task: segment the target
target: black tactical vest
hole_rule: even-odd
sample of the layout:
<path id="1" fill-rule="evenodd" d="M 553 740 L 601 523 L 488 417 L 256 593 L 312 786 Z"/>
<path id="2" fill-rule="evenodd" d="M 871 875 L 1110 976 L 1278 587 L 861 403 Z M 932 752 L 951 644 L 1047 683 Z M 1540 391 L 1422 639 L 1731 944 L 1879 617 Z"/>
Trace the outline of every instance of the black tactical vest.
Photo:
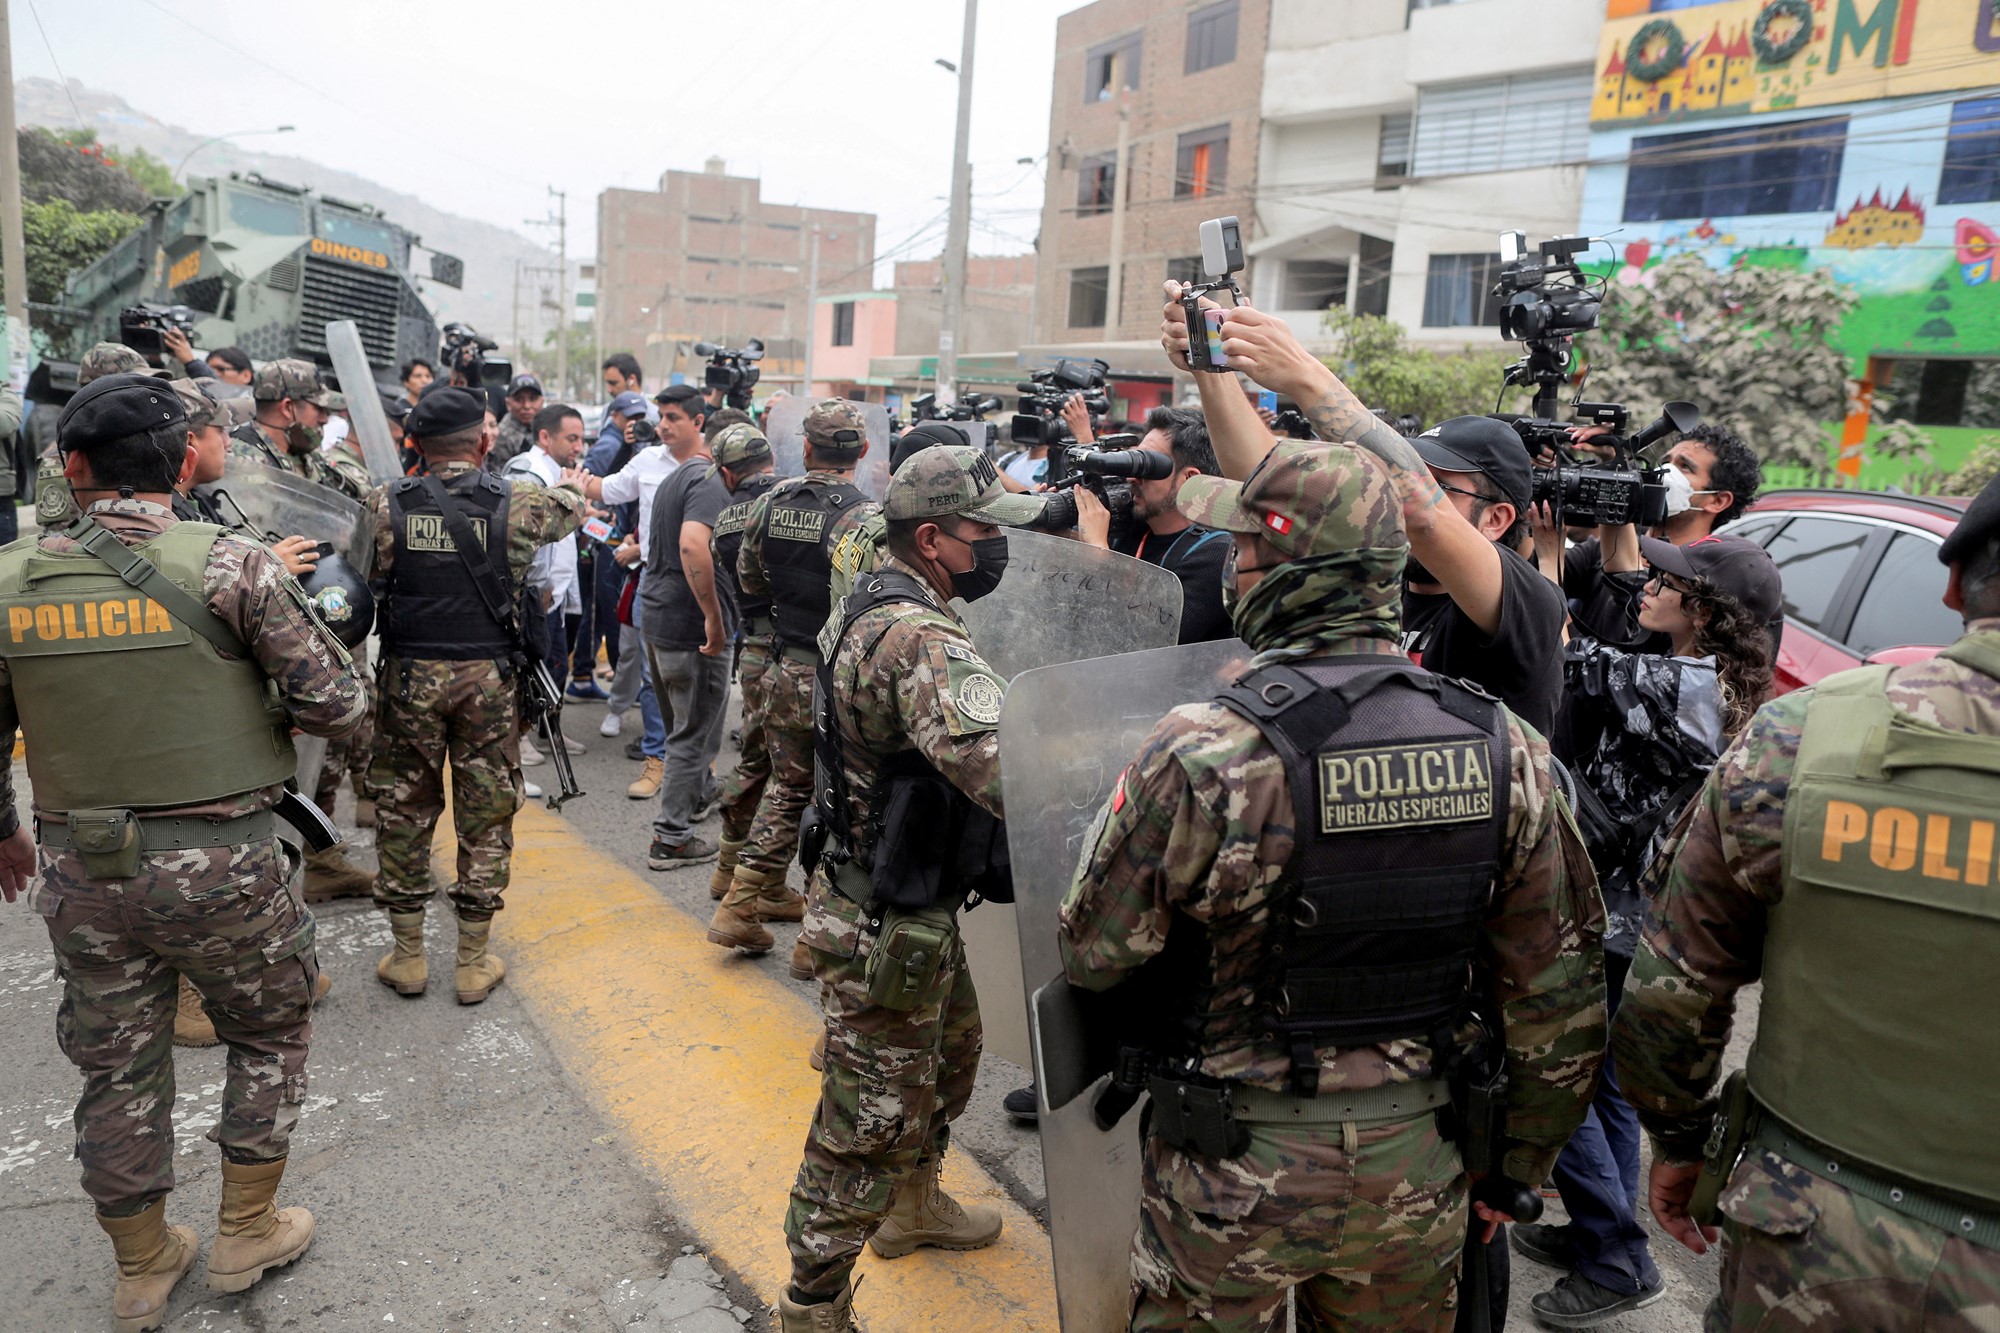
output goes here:
<path id="1" fill-rule="evenodd" d="M 738 609 L 747 634 L 752 620 L 771 618 L 773 603 L 769 596 L 750 597 L 743 593 L 739 583 L 737 562 L 748 517 L 757 499 L 766 493 L 777 481 L 775 474 L 767 471 L 747 478 L 732 494 L 731 503 L 717 516 L 712 535 L 712 552 L 717 580 Z"/>
<path id="2" fill-rule="evenodd" d="M 1247 930 L 1243 921 L 1209 923 L 1201 995 L 1219 974 L 1241 973 L 1242 950 L 1257 952 L 1258 1010 L 1209 1013 L 1199 1000 L 1189 1031 L 1200 1054 L 1215 1054 L 1275 1037 L 1290 1049 L 1294 1087 L 1305 1096 L 1315 1093 L 1323 1051 L 1418 1038 L 1442 1050 L 1475 996 L 1474 964 L 1506 846 L 1511 758 L 1504 711 L 1498 703 L 1450 679 L 1423 672 L 1398 656 L 1321 659 L 1251 671 L 1216 698 L 1257 726 L 1284 762 L 1295 811 L 1295 846 L 1268 917 Z"/>
<path id="3" fill-rule="evenodd" d="M 381 630 L 385 653 L 416 659 L 487 660 L 509 657 L 516 647 L 505 629 L 490 612 L 453 541 L 444 516 L 427 494 L 422 477 L 409 477 L 393 482 L 388 491 L 389 518 L 394 542 L 393 564 L 381 608 Z M 479 469 L 443 479 L 443 486 L 480 539 L 511 606 L 514 593 L 506 558 L 506 540 L 511 484 Z"/>
<path id="4" fill-rule="evenodd" d="M 816 652 L 818 637 L 831 611 L 832 533 L 841 515 L 867 499 L 865 493 L 851 483 L 810 478 L 773 494 L 760 553 L 773 593 L 773 612 L 779 639 L 785 646 Z"/>

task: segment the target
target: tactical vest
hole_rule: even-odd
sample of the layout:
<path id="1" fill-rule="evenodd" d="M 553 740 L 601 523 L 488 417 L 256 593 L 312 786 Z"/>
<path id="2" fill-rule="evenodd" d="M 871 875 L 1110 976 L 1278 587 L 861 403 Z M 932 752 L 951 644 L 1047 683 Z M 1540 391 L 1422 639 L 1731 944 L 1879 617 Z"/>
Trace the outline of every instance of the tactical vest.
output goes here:
<path id="1" fill-rule="evenodd" d="M 491 660 L 510 656 L 516 645 L 488 608 L 450 535 L 444 515 L 428 496 L 421 477 L 404 478 L 389 486 L 388 504 L 394 551 L 381 622 L 384 653 L 412 659 Z M 445 479 L 446 491 L 473 527 L 511 605 L 514 588 L 505 556 L 511 485 L 479 469 Z"/>
<path id="2" fill-rule="evenodd" d="M 737 607 L 747 634 L 760 635 L 769 631 L 753 628 L 753 622 L 769 623 L 773 613 L 772 599 L 767 596 L 749 596 L 742 591 L 737 572 L 743 533 L 755 501 L 775 484 L 775 474 L 767 472 L 748 477 L 732 495 L 732 503 L 721 511 L 712 530 L 711 544 L 715 572 Z"/>
<path id="3" fill-rule="evenodd" d="M 787 646 L 817 652 L 818 638 L 831 612 L 831 534 L 842 514 L 868 497 L 853 483 L 809 478 L 772 494 L 760 553 L 773 593 L 773 611 L 778 637 Z"/>
<path id="4" fill-rule="evenodd" d="M 0 611 L 7 625 L 0 649 L 9 669 L 37 808 L 54 813 L 96 808 L 159 809 L 203 804 L 282 783 L 296 772 L 289 722 L 275 685 L 251 657 L 227 658 L 178 614 L 129 585 L 101 559 L 85 551 L 53 552 L 26 538 L 0 550 Z M 130 549 L 153 564 L 205 609 L 205 573 L 209 552 L 223 528 L 185 521 Z"/>
<path id="5" fill-rule="evenodd" d="M 1218 695 L 1217 701 L 1256 725 L 1283 761 L 1294 806 L 1295 844 L 1270 910 L 1207 923 L 1186 1030 L 1194 1054 L 1208 1058 L 1278 1040 L 1289 1049 L 1293 1086 L 1302 1096 L 1316 1093 L 1321 1054 L 1330 1049 L 1421 1038 L 1441 1052 L 1475 1000 L 1475 962 L 1506 848 L 1511 758 L 1505 711 L 1491 698 L 1390 655 L 1319 659 L 1251 671 Z M 1210 1007 L 1218 979 L 1255 973 L 1258 1006 Z M 1194 924 L 1177 920 L 1174 934 Z"/>
<path id="6" fill-rule="evenodd" d="M 1992 960 L 2000 954 L 2000 855 L 2000 738 L 1947 731 L 1893 707 L 1886 694 L 1889 666 L 1843 672 L 1818 683 L 1808 709 L 1783 816 L 1783 901 L 1769 913 L 1763 949 L 1763 991 L 1757 1035 L 1746 1069 L 1757 1102 L 1802 1135 L 1897 1177 L 2000 1205 L 2000 1027 L 1993 1012 Z M 2000 678 L 2000 633 L 1966 636 L 1942 656 Z"/>

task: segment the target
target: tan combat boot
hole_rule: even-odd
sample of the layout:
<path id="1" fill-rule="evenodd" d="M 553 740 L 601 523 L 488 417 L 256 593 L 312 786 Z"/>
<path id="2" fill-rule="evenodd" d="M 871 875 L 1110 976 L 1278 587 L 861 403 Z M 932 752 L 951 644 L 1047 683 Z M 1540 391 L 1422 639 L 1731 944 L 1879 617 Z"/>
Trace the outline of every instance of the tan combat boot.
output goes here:
<path id="1" fill-rule="evenodd" d="M 490 918 L 484 921 L 460 920 L 455 978 L 457 999 L 461 1005 L 482 1003 L 493 988 L 501 983 L 506 973 L 504 962 L 498 955 L 489 952 L 487 947 L 492 923 Z"/>
<path id="2" fill-rule="evenodd" d="M 827 1038 L 823 1029 L 808 1052 L 808 1060 L 810 1067 L 817 1072 L 823 1072 L 827 1045 Z"/>
<path id="3" fill-rule="evenodd" d="M 853 1328 L 852 1315 L 853 1287 L 845 1288 L 839 1296 L 828 1302 L 808 1305 L 795 1302 L 788 1283 L 780 1292 L 779 1310 L 782 1333 L 846 1333 Z"/>
<path id="4" fill-rule="evenodd" d="M 805 898 L 788 888 L 783 871 L 774 874 L 756 871 L 740 865 L 735 870 L 730 897 L 741 904 L 746 900 L 760 922 L 802 922 L 805 909 Z"/>
<path id="5" fill-rule="evenodd" d="M 1002 1231 L 1002 1218 L 996 1209 L 976 1205 L 968 1210 L 943 1191 L 939 1182 L 941 1161 L 931 1161 L 906 1180 L 891 1203 L 890 1209 L 869 1245 L 883 1259 L 903 1257 L 924 1246 L 958 1251 L 982 1248 L 995 1242 Z"/>
<path id="6" fill-rule="evenodd" d="M 720 900 L 727 894 L 737 865 L 739 854 L 747 839 L 731 839 L 725 836 L 719 841 L 719 854 L 717 866 L 711 877 L 710 894 L 712 900 Z"/>
<path id="7" fill-rule="evenodd" d="M 212 1022 L 206 1013 L 199 993 L 183 975 L 179 980 L 178 1003 L 174 1026 L 173 1043 L 180 1046 L 197 1047 L 209 1047 L 218 1044 L 220 1040 Z"/>
<path id="8" fill-rule="evenodd" d="M 628 798 L 638 800 L 649 799 L 657 796 L 664 779 L 664 759 L 647 756 L 643 763 L 641 776 L 627 787 Z"/>
<path id="9" fill-rule="evenodd" d="M 140 1333 L 161 1327 L 170 1293 L 198 1256 L 198 1239 L 190 1228 L 167 1225 L 164 1220 L 165 1199 L 160 1199 L 138 1214 L 127 1217 L 96 1216 L 100 1226 L 111 1239 L 116 1253 L 118 1277 L 113 1299 L 114 1325 L 117 1333 Z"/>
<path id="10" fill-rule="evenodd" d="M 372 896 L 375 876 L 347 861 L 339 847 L 320 852 L 309 852 L 305 858 L 304 897 L 308 904 L 324 903 L 335 899 Z"/>
<path id="11" fill-rule="evenodd" d="M 298 1258 L 310 1244 L 315 1231 L 313 1216 L 302 1207 L 275 1208 L 273 1200 L 287 1161 L 283 1158 L 255 1164 L 222 1163 L 223 1188 L 217 1237 L 211 1249 L 207 1278 L 209 1290 L 234 1293 L 248 1289 L 269 1269 L 286 1265 Z"/>
<path id="12" fill-rule="evenodd" d="M 427 984 L 427 966 L 424 953 L 424 913 L 421 909 L 411 912 L 388 912 L 394 939 L 394 947 L 391 953 L 380 960 L 377 967 L 378 979 L 404 996 L 417 996 L 423 994 Z"/>
<path id="13" fill-rule="evenodd" d="M 710 923 L 706 939 L 711 943 L 726 948 L 741 949 L 756 956 L 767 953 L 775 946 L 775 938 L 758 920 L 754 897 L 742 889 L 739 881 L 732 885 L 732 892 L 718 905 Z"/>
<path id="14" fill-rule="evenodd" d="M 815 977 L 812 951 L 802 936 L 795 944 L 788 965 L 788 972 L 795 979 L 803 981 L 812 981 Z"/>

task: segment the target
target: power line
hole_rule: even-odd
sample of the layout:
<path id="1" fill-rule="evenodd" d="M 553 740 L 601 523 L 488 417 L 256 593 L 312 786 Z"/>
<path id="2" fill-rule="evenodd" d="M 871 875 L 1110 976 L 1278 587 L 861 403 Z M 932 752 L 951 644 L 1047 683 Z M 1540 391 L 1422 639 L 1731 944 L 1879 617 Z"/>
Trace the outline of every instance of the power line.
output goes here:
<path id="1" fill-rule="evenodd" d="M 89 124 L 76 101 L 74 94 L 57 58 L 33 0 L 29 0 L 30 11 L 49 57 L 78 123 L 79 128 L 88 130 Z"/>

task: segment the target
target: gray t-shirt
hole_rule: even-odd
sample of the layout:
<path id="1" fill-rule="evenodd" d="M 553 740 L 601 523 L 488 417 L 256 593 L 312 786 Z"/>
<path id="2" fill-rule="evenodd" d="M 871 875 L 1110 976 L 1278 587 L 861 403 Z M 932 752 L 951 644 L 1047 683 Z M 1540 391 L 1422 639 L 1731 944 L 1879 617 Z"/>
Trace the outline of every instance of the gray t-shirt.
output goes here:
<path id="1" fill-rule="evenodd" d="M 700 523 L 712 529 L 731 498 L 718 469 L 707 456 L 692 456 L 663 481 L 654 494 L 647 557 L 640 593 L 640 629 L 647 641 L 669 651 L 689 651 L 700 648 L 706 639 L 704 614 L 683 572 L 680 551 L 681 528 L 684 522 Z M 722 598 L 725 639 L 736 633 L 727 599 Z"/>

